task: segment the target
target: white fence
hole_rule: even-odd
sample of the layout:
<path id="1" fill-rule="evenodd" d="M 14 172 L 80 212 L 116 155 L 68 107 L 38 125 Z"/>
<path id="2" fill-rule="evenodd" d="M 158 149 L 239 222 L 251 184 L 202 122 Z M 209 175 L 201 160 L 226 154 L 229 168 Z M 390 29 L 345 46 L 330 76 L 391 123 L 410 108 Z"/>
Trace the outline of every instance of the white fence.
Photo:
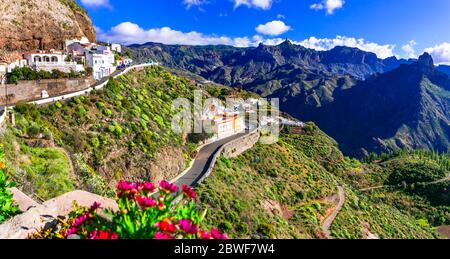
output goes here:
<path id="1" fill-rule="evenodd" d="M 0 126 L 3 125 L 3 124 L 6 120 L 6 114 L 5 110 L 1 110 L 0 113 Z"/>

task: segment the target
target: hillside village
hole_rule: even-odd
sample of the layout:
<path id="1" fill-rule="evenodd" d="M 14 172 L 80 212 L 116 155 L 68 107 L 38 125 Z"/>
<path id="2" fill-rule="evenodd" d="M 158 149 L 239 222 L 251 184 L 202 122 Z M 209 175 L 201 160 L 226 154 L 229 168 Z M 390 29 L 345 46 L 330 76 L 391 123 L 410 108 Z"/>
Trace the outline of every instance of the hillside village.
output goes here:
<path id="1" fill-rule="evenodd" d="M 65 41 L 65 46 L 64 50 L 56 50 L 52 49 L 46 50 L 38 50 L 34 52 L 21 53 L 21 57 L 8 62 L 4 62 L 0 63 L 0 75 L 4 75 L 8 73 L 12 73 L 15 69 L 27 67 L 31 68 L 36 71 L 45 71 L 49 72 L 58 71 L 65 73 L 75 72 L 80 73 L 90 71 L 88 74 L 92 74 L 95 80 L 100 80 L 105 77 L 109 76 L 115 72 L 117 68 L 123 68 L 132 64 L 131 58 L 122 55 L 121 44 L 100 44 L 90 42 L 85 36 L 79 39 L 70 39 Z"/>

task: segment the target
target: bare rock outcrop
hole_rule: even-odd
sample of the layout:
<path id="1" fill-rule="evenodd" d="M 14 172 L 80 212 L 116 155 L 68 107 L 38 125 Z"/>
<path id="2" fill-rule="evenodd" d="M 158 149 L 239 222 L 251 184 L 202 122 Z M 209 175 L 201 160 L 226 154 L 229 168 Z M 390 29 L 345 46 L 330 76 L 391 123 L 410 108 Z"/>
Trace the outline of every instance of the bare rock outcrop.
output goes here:
<path id="1" fill-rule="evenodd" d="M 93 43 L 96 39 L 96 34 L 90 18 L 86 12 L 72 0 L 0 0 L 0 11 L 2 14 L 0 21 L 0 29 L 1 33 L 0 42 L 0 49 L 7 52 L 24 52 L 29 51 L 55 49 L 63 49 L 65 40 L 76 38 L 86 37 Z M 9 56 L 5 54 L 1 56 Z"/>

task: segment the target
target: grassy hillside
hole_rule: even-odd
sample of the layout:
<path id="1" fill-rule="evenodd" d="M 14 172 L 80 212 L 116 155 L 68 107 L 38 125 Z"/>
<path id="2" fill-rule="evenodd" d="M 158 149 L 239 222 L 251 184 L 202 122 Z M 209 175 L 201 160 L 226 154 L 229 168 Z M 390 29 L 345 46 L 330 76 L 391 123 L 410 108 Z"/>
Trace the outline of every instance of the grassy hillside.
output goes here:
<path id="1" fill-rule="evenodd" d="M 312 124 L 308 124 L 299 135 L 284 134 L 276 145 L 258 145 L 237 158 L 230 160 L 223 158 L 219 161 L 214 173 L 206 182 L 197 188 L 200 199 L 198 203 L 199 207 L 208 209 L 207 222 L 212 225 L 218 225 L 232 237 L 239 238 L 320 238 L 324 236 L 321 227 L 324 219 L 333 212 L 336 205 L 337 186 L 343 186 L 346 190 L 346 203 L 331 229 L 332 235 L 338 238 L 365 238 L 372 235 L 381 238 L 434 238 L 438 235 L 433 227 L 450 221 L 449 207 L 427 201 L 423 193 L 414 194 L 406 190 L 396 189 L 392 191 L 366 192 L 359 191 L 364 185 L 379 184 L 373 175 L 383 175 L 388 180 L 392 174 L 385 171 L 397 172 L 388 163 L 394 163 L 394 158 L 390 158 L 386 165 L 362 163 L 358 161 L 345 158 L 338 149 L 336 143 Z M 428 218 L 433 218 L 433 213 L 440 213 L 442 222 L 433 222 Z M 416 207 L 399 204 L 399 200 L 414 202 Z M 405 162 L 398 163 L 410 166 Z"/>
<path id="2" fill-rule="evenodd" d="M 5 144 L 5 149 L 11 174 L 28 193 L 36 193 L 46 199 L 77 188 L 83 189 L 107 196 L 110 189 L 119 179 L 142 180 L 151 180 L 170 179 L 185 169 L 195 145 L 186 143 L 182 135 L 174 134 L 171 129 L 171 119 L 174 113 L 171 108 L 171 101 L 179 97 L 192 98 L 193 85 L 186 79 L 177 77 L 161 68 L 150 68 L 139 72 L 132 72 L 108 83 L 105 89 L 86 96 L 77 97 L 65 102 L 59 102 L 43 107 L 38 107 L 26 104 L 20 104 L 15 108 L 16 125 L 9 128 L 1 142 Z M 53 181 L 46 181 L 49 177 Z"/>

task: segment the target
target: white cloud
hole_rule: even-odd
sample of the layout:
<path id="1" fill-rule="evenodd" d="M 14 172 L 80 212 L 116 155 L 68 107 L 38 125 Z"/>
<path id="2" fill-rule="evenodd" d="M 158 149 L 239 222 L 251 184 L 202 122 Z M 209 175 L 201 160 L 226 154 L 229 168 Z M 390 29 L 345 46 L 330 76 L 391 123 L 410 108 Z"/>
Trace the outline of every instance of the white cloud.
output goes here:
<path id="1" fill-rule="evenodd" d="M 98 8 L 102 7 L 107 8 L 112 8 L 112 6 L 109 1 L 110 0 L 81 0 L 81 2 L 84 6 L 94 8 Z"/>
<path id="2" fill-rule="evenodd" d="M 139 25 L 129 22 L 125 22 L 111 28 L 109 31 L 99 33 L 98 37 L 101 41 L 122 43 L 127 45 L 132 44 L 142 44 L 148 42 L 155 42 L 167 44 L 194 45 L 219 45 L 219 44 L 236 46 L 237 47 L 247 47 L 251 45 L 251 40 L 247 37 L 237 37 L 233 38 L 225 36 L 209 35 L 205 35 L 201 33 L 193 31 L 191 32 L 183 32 L 172 29 L 168 27 L 145 29 L 141 28 Z"/>
<path id="3" fill-rule="evenodd" d="M 402 46 L 402 49 L 405 53 L 408 58 L 413 59 L 417 58 L 416 52 L 414 47 L 417 45 L 416 41 L 412 40 L 406 44 Z"/>
<path id="4" fill-rule="evenodd" d="M 332 15 L 336 10 L 340 9 L 344 6 L 345 2 L 344 0 L 323 0 L 319 3 L 316 3 L 311 5 L 310 8 L 314 10 L 326 10 L 327 14 Z"/>
<path id="5" fill-rule="evenodd" d="M 185 6 L 186 4 L 186 8 L 189 9 L 193 6 L 197 6 L 205 4 L 208 1 L 204 0 L 184 0 L 183 3 Z"/>
<path id="6" fill-rule="evenodd" d="M 353 47 L 358 48 L 362 50 L 375 53 L 379 58 L 387 58 L 395 55 L 394 54 L 395 45 L 388 44 L 384 45 L 380 45 L 376 43 L 370 42 L 362 38 L 358 39 L 351 37 L 342 36 L 337 36 L 335 39 L 325 38 L 320 39 L 315 37 L 311 37 L 302 41 L 293 43 L 301 45 L 307 48 L 311 48 L 317 50 L 329 50 L 337 46 L 342 46 Z"/>
<path id="7" fill-rule="evenodd" d="M 445 64 L 450 65 L 450 43 L 446 42 L 442 43 L 433 47 L 427 48 L 423 51 L 427 52 L 432 55 L 433 58 L 436 64 Z"/>
<path id="8" fill-rule="evenodd" d="M 240 7 L 238 6 L 244 5 L 250 8 L 256 8 L 264 10 L 267 10 L 271 8 L 273 1 L 274 0 L 232 0 L 234 3 L 235 8 Z"/>
<path id="9" fill-rule="evenodd" d="M 265 24 L 258 25 L 255 29 L 258 33 L 266 35 L 275 36 L 281 35 L 281 34 L 285 33 L 291 29 L 291 27 L 286 25 L 283 21 L 277 20 L 273 20 L 275 21 L 268 22 Z"/>

